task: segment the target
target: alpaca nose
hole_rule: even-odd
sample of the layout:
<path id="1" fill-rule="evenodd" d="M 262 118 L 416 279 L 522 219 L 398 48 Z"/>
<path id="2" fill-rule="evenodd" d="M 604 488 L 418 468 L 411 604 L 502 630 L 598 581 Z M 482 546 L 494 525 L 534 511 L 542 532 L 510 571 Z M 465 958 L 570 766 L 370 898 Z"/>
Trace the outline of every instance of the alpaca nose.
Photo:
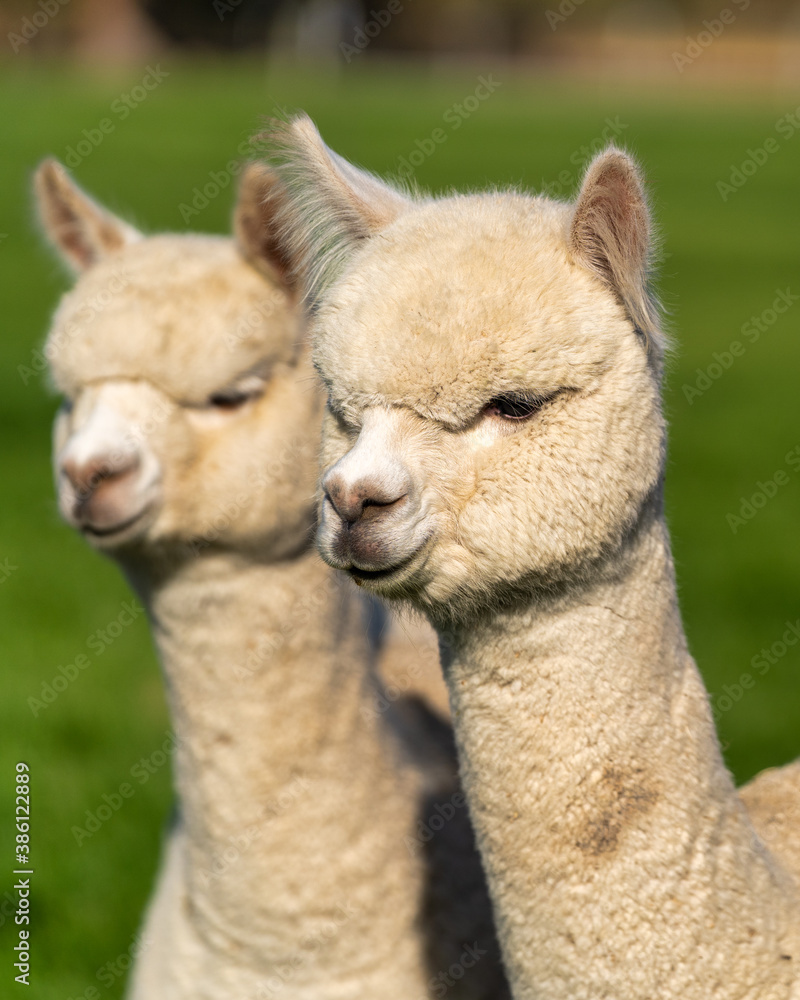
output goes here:
<path id="1" fill-rule="evenodd" d="M 408 496 L 408 491 L 401 488 L 388 489 L 376 479 L 364 478 L 352 484 L 346 483 L 343 478 L 336 475 L 329 475 L 323 481 L 323 488 L 325 496 L 343 522 L 350 526 L 362 521 L 373 519 L 390 511 L 395 511 L 404 505 Z"/>
<path id="2" fill-rule="evenodd" d="M 88 499 L 98 488 L 103 483 L 113 480 L 118 481 L 135 472 L 139 466 L 139 457 L 134 455 L 116 459 L 106 456 L 99 456 L 80 462 L 72 458 L 66 458 L 62 465 L 62 471 L 72 486 L 78 500 Z"/>

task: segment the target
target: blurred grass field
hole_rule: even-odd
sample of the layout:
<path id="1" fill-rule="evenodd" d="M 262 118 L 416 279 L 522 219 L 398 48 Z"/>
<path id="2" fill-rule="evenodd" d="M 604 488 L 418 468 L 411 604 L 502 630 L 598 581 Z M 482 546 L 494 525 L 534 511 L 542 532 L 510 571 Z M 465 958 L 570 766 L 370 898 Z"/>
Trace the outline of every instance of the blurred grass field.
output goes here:
<path id="1" fill-rule="evenodd" d="M 32 996 L 46 1000 L 120 997 L 129 952 L 155 872 L 161 826 L 170 805 L 170 768 L 161 765 L 80 847 L 73 832 L 115 792 L 141 758 L 150 759 L 168 733 L 161 681 L 143 615 L 108 644 L 97 635 L 114 624 L 130 594 L 114 566 L 91 552 L 57 517 L 49 467 L 49 427 L 57 404 L 42 374 L 27 372 L 66 280 L 35 234 L 28 191 L 30 170 L 46 153 L 62 157 L 105 117 L 115 126 L 73 172 L 78 181 L 105 203 L 149 231 L 186 229 L 181 210 L 274 107 L 307 109 L 332 147 L 373 170 L 390 173 L 440 126 L 447 137 L 415 170 L 419 185 L 436 190 L 510 184 L 572 192 L 588 145 L 614 122 L 620 140 L 639 156 L 650 179 L 665 253 L 662 287 L 677 342 L 665 395 L 672 428 L 667 492 L 683 609 L 690 643 L 714 697 L 729 763 L 739 781 L 800 754 L 800 647 L 790 647 L 761 673 L 750 662 L 800 618 L 800 477 L 786 455 L 799 444 L 800 305 L 792 305 L 752 343 L 741 327 L 770 308 L 779 289 L 800 295 L 800 137 L 776 133 L 776 124 L 799 100 L 745 92 L 706 95 L 538 80 L 492 69 L 501 86 L 469 116 L 444 114 L 469 96 L 491 66 L 435 72 L 350 66 L 346 75 L 312 75 L 242 63 L 189 64 L 163 60 L 167 77 L 123 120 L 111 104 L 141 81 L 145 70 L 96 79 L 61 67 L 0 69 L 0 177 L 0 284 L 3 469 L 0 605 L 3 630 L 3 696 L 0 702 L 0 799 L 5 817 L 13 814 L 14 762 L 25 759 L 32 770 Z M 5 822 L 0 844 L 3 997 L 22 992 L 12 974 L 13 916 L 9 919 L 13 835 Z M 769 136 L 777 136 L 779 149 L 725 202 L 716 187 Z M 233 195 L 232 183 L 191 218 L 188 228 L 226 232 Z M 736 339 L 746 351 L 689 404 L 685 390 Z M 728 517 L 782 469 L 787 481 L 733 533 Z M 36 715 L 29 704 L 83 653 L 90 664 Z"/>

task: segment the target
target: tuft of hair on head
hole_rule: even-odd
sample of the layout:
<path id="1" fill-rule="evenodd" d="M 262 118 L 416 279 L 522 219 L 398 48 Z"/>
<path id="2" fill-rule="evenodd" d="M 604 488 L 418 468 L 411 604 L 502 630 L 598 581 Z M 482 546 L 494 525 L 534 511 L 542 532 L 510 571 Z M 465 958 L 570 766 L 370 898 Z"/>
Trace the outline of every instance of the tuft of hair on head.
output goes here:
<path id="1" fill-rule="evenodd" d="M 293 273 L 302 286 L 313 309 L 321 296 L 342 271 L 347 260 L 361 241 L 385 228 L 410 206 L 411 202 L 407 196 L 371 174 L 352 165 L 327 147 L 310 118 L 304 113 L 288 119 L 269 119 L 265 129 L 255 140 L 283 183 L 286 194 L 281 200 L 277 218 L 282 243 Z"/>
<path id="2" fill-rule="evenodd" d="M 595 274 L 616 293 L 655 362 L 659 365 L 667 346 L 661 318 L 661 308 L 653 289 L 655 239 L 642 176 L 634 160 L 625 152 L 614 146 L 610 146 L 594 158 L 587 169 L 574 206 L 569 235 L 569 249 L 574 259 Z"/>
<path id="3" fill-rule="evenodd" d="M 258 162 L 248 162 L 244 167 L 240 178 L 233 220 L 233 229 L 236 243 L 241 253 L 255 268 L 291 291 L 295 290 L 297 282 L 279 225 L 279 218 L 286 196 L 284 184 L 274 169 L 266 164 Z"/>
<path id="4" fill-rule="evenodd" d="M 34 198 L 38 214 L 45 236 L 74 274 L 79 274 L 105 257 L 142 238 L 142 234 L 136 229 L 96 203 L 75 183 L 61 163 L 54 159 L 45 159 L 34 173 Z"/>

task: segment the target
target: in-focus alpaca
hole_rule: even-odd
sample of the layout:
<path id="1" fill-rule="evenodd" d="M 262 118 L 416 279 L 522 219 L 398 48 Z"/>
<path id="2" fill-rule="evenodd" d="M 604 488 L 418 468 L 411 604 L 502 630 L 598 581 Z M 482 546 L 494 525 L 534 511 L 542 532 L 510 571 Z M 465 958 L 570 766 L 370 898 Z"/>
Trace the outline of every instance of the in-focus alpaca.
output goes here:
<path id="1" fill-rule="evenodd" d="M 492 1000 L 504 992 L 485 888 L 465 808 L 455 783 L 448 730 L 414 700 L 391 706 L 372 674 L 378 611 L 320 561 L 312 546 L 321 403 L 303 337 L 304 326 L 271 223 L 278 186 L 268 171 L 252 167 L 245 174 L 236 215 L 237 240 L 207 236 L 143 236 L 83 195 L 57 163 L 47 162 L 37 172 L 38 203 L 46 233 L 79 278 L 58 307 L 47 349 L 55 382 L 66 399 L 55 428 L 55 466 L 61 512 L 94 546 L 117 560 L 146 605 L 163 668 L 176 738 L 177 815 L 145 927 L 146 946 L 131 980 L 134 1000 L 224 1000 L 388 998 L 411 1000 L 440 995 L 441 977 L 457 966 L 451 996 Z"/>
<path id="2" fill-rule="evenodd" d="M 627 155 L 611 147 L 591 164 L 573 205 L 508 191 L 433 199 L 409 198 L 327 151 L 307 117 L 273 130 L 273 159 L 291 191 L 283 222 L 294 270 L 306 280 L 316 313 L 313 329 L 315 363 L 328 390 L 319 545 L 324 558 L 371 591 L 422 608 L 440 634 L 464 783 L 496 911 L 503 954 L 516 1000 L 783 1000 L 800 996 L 800 909 L 797 834 L 784 819 L 772 825 L 769 804 L 798 801 L 798 766 L 759 781 L 746 793 L 772 853 L 758 835 L 723 763 L 704 688 L 683 636 L 662 499 L 666 434 L 659 396 L 663 335 L 649 284 L 651 229 L 640 173 Z"/>

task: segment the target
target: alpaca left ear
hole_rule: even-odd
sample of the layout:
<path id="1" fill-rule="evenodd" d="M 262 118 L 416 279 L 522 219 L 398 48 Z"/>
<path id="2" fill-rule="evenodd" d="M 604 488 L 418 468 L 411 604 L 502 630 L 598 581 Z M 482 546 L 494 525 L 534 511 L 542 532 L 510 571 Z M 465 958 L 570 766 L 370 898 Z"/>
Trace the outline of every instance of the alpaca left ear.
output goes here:
<path id="1" fill-rule="evenodd" d="M 300 115 L 289 121 L 272 120 L 260 139 L 266 146 L 266 155 L 283 183 L 285 191 L 278 217 L 284 250 L 293 272 L 298 277 L 313 306 L 325 290 L 341 271 L 346 261 L 362 241 L 380 232 L 411 205 L 407 197 L 374 176 L 354 166 L 329 149 L 308 116 Z"/>
<path id="2" fill-rule="evenodd" d="M 137 230 L 98 204 L 75 184 L 64 167 L 54 159 L 47 159 L 40 164 L 34 175 L 34 191 L 36 204 L 45 235 L 74 274 L 80 273 L 110 254 L 143 237 Z"/>
<path id="3" fill-rule="evenodd" d="M 659 308 L 651 289 L 652 226 L 641 175 L 633 160 L 625 153 L 613 146 L 596 157 L 587 170 L 576 202 L 569 235 L 569 247 L 575 259 L 602 279 L 620 298 L 636 328 L 650 347 L 660 353 L 662 347 Z"/>

